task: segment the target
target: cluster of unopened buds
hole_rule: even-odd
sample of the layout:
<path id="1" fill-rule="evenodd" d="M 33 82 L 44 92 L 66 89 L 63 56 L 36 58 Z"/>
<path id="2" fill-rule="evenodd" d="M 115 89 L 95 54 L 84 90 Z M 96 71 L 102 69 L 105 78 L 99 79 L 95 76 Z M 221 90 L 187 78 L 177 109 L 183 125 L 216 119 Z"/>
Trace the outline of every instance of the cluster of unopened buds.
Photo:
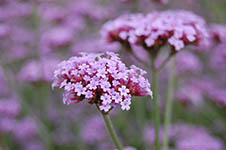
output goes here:
<path id="1" fill-rule="evenodd" d="M 206 24 L 204 20 L 200 17 L 196 15 L 191 12 L 180 10 L 182 11 L 173 11 L 155 12 L 144 15 L 140 14 L 124 15 L 112 21 L 107 22 L 103 27 L 102 32 L 103 39 L 109 42 L 117 41 L 123 44 L 125 43 L 131 45 L 138 45 L 142 46 L 146 49 L 158 49 L 166 44 L 168 44 L 174 48 L 177 51 L 183 48 L 188 44 L 201 45 L 205 45 L 207 41 L 208 33 L 206 29 Z"/>
<path id="2" fill-rule="evenodd" d="M 63 98 L 63 102 L 67 104 L 82 102 L 86 98 L 90 104 L 96 104 L 101 111 L 108 112 L 117 105 L 121 105 L 121 110 L 130 110 L 131 98 L 133 96 L 145 96 L 149 95 L 152 96 L 152 94 L 148 80 L 144 78 L 145 71 L 133 65 L 128 69 L 125 64 L 121 62 L 117 54 L 110 52 L 105 53 L 93 54 L 81 53 L 81 57 L 73 57 L 66 61 L 64 61 L 58 65 L 58 69 L 54 73 L 54 81 L 52 86 L 55 87 L 63 88 L 65 91 Z"/>

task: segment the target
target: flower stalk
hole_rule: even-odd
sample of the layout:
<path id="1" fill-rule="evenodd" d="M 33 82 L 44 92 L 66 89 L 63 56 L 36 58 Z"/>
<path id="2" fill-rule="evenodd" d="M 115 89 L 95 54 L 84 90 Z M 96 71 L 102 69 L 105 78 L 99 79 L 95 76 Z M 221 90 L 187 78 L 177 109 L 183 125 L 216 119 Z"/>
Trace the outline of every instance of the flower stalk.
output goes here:
<path id="1" fill-rule="evenodd" d="M 175 82 L 175 74 L 176 62 L 176 58 L 174 57 L 171 59 L 173 60 L 171 65 L 170 68 L 170 74 L 168 86 L 168 91 L 166 101 L 166 106 L 164 122 L 164 137 L 163 150 L 168 150 L 168 145 L 169 141 L 168 134 L 170 126 L 172 110 L 173 97 Z"/>
<path id="2" fill-rule="evenodd" d="M 157 84 L 158 84 L 157 78 L 157 74 L 158 74 L 157 70 L 153 70 L 153 78 L 152 82 L 153 90 L 152 88 L 153 93 L 154 109 L 154 114 L 155 130 L 155 148 L 156 150 L 160 150 L 159 132 L 160 117 L 159 112 L 159 107 L 157 95 L 158 93 L 158 88 Z"/>
<path id="3" fill-rule="evenodd" d="M 155 66 L 155 61 L 157 57 L 157 53 L 156 55 L 150 55 L 151 57 L 151 62 L 152 78 L 152 90 L 153 94 L 154 108 L 154 117 L 155 133 L 155 150 L 160 150 L 160 145 L 159 134 L 160 118 L 159 110 L 158 97 L 158 70 Z"/>
<path id="4" fill-rule="evenodd" d="M 108 130 L 115 145 L 117 149 L 118 150 L 123 150 L 123 148 L 119 140 L 118 136 L 117 136 L 114 128 L 108 113 L 104 113 L 102 110 L 101 112 L 98 106 L 97 107 L 98 110 L 102 115 Z"/>

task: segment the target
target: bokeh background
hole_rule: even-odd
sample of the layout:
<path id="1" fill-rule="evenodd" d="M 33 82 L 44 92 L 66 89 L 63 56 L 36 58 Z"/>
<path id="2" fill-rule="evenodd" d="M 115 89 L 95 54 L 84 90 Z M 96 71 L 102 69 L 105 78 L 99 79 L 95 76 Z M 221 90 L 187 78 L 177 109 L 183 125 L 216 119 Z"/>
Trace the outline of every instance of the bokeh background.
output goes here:
<path id="1" fill-rule="evenodd" d="M 96 52 L 113 51 L 119 53 L 123 61 L 128 65 L 134 64 L 145 69 L 145 67 L 130 56 L 125 54 L 119 43 L 106 43 L 101 37 L 101 28 L 105 22 L 124 14 L 135 13 L 147 13 L 155 11 L 174 10 L 186 10 L 191 11 L 203 17 L 207 22 L 210 33 L 210 45 L 196 49 L 188 47 L 177 55 L 176 82 L 176 90 L 174 95 L 172 124 L 170 128 L 170 149 L 175 150 L 225 150 L 226 142 L 226 25 L 226 0 L 220 0 L 95 0 L 0 0 L 0 150 L 113 150 L 114 146 L 102 120 L 101 116 L 93 106 L 86 103 L 73 104 L 68 106 L 62 104 L 62 90 L 51 90 L 51 84 L 54 70 L 59 62 L 81 52 Z M 118 109 L 113 110 L 111 116 L 117 132 L 125 146 L 130 146 L 139 150 L 154 149 L 153 145 L 154 141 L 153 113 L 151 97 L 135 97 L 130 111 L 126 112 Z M 161 122 L 164 114 L 169 67 L 167 65 L 160 74 L 159 81 L 159 90 Z M 136 55 L 145 60 L 146 53 L 138 48 Z M 161 127 L 160 138 L 163 139 L 163 131 Z M 213 35 L 216 31 L 219 35 L 213 39 Z M 146 76 L 151 80 L 151 72 Z M 221 26 L 213 26 L 220 23 Z"/>

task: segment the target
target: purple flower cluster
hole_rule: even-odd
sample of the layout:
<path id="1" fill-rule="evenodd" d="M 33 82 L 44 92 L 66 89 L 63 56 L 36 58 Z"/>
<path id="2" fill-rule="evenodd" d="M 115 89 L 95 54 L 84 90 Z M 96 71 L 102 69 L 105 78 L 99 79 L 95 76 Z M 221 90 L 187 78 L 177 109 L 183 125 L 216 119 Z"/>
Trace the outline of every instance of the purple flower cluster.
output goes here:
<path id="1" fill-rule="evenodd" d="M 36 123 L 31 117 L 27 116 L 18 118 L 21 113 L 21 105 L 19 100 L 15 97 L 12 97 L 8 99 L 4 98 L 5 99 L 0 99 L 0 131 L 5 134 L 12 134 L 14 138 L 22 143 L 22 146 L 27 144 L 27 142 L 29 143 L 30 141 L 37 140 L 38 130 Z"/>
<path id="2" fill-rule="evenodd" d="M 20 103 L 14 98 L 10 98 L 12 99 L 1 99 L 0 102 L 0 116 L 3 117 L 3 116 L 6 117 L 15 117 L 19 115 L 21 108 Z"/>
<path id="3" fill-rule="evenodd" d="M 147 73 L 143 70 L 135 66 L 131 66 L 129 70 L 121 61 L 117 54 L 110 52 L 105 53 L 95 54 L 90 54 L 82 53 L 80 57 L 73 57 L 66 61 L 64 61 L 58 65 L 58 69 L 54 73 L 54 81 L 52 85 L 54 87 L 64 88 L 65 92 L 63 102 L 67 104 L 76 103 L 88 98 L 89 103 L 98 105 L 101 111 L 108 112 L 112 108 L 120 104 L 123 110 L 130 110 L 131 98 L 133 96 L 141 96 L 152 95 L 149 82 L 142 76 Z"/>
<path id="4" fill-rule="evenodd" d="M 112 21 L 107 22 L 103 27 L 102 32 L 103 37 L 106 41 L 111 42 L 118 41 L 122 43 L 126 43 L 132 45 L 134 44 L 142 46 L 147 49 L 158 49 L 167 43 L 171 46 L 177 51 L 185 47 L 185 45 L 192 44 L 197 44 L 201 45 L 207 43 L 208 32 L 206 29 L 206 24 L 204 20 L 200 17 L 196 15 L 191 12 L 185 11 L 179 10 L 181 11 L 172 11 L 156 12 L 150 13 L 145 16 L 141 14 L 124 15 Z"/>
<path id="5" fill-rule="evenodd" d="M 43 59 L 39 61 L 33 60 L 25 64 L 23 68 L 20 71 L 18 75 L 18 79 L 22 81 L 29 82 L 42 82 L 40 81 L 50 82 L 52 79 L 53 73 L 56 68 L 59 61 L 57 59 L 53 58 L 43 58 Z"/>
<path id="6" fill-rule="evenodd" d="M 205 96 L 209 96 L 214 91 L 217 89 L 218 89 L 215 85 L 215 84 L 212 79 L 206 78 L 198 78 L 200 79 L 196 79 L 188 80 L 180 84 L 180 88 L 178 88 L 175 95 L 177 100 L 183 104 L 188 105 L 198 105 L 202 103 L 205 98 Z"/>
<path id="7" fill-rule="evenodd" d="M 73 40 L 73 35 L 74 37 L 73 30 L 71 29 L 69 29 L 65 27 L 56 27 L 44 33 L 43 34 L 40 41 L 40 45 L 42 49 L 43 53 L 47 53 L 51 51 L 52 50 L 59 48 L 63 48 L 68 46 L 72 44 Z"/>
<path id="8" fill-rule="evenodd" d="M 182 138 L 178 139 L 176 147 L 177 147 L 177 150 L 191 150 L 189 149 L 196 150 L 201 150 L 199 149 L 208 150 L 223 150 L 223 142 L 216 138 L 214 138 L 208 134 L 207 133 L 203 133 L 199 134 L 195 133 L 195 135 L 189 136 Z"/>
<path id="9" fill-rule="evenodd" d="M 169 131 L 169 138 L 170 142 L 176 147 L 170 147 L 178 150 L 188 150 L 192 149 L 197 150 L 223 150 L 223 142 L 217 138 L 214 137 L 209 134 L 205 128 L 198 126 L 186 124 L 178 124 L 180 123 L 172 125 L 172 126 Z M 148 143 L 152 142 L 151 143 L 155 141 L 154 128 L 152 127 L 148 127 L 145 133 L 144 137 L 146 142 Z M 160 133 L 160 139 L 162 143 L 163 141 L 164 133 L 163 128 L 161 128 Z"/>
<path id="10" fill-rule="evenodd" d="M 179 86 L 181 87 L 177 89 L 176 94 L 176 100 L 185 105 L 196 105 L 203 104 L 206 97 L 207 98 L 208 97 L 214 103 L 221 108 L 225 108 L 226 106 L 226 92 L 225 87 L 218 86 L 220 85 L 220 84 L 210 78 L 199 78 L 201 79 L 197 79 L 189 80 Z"/>

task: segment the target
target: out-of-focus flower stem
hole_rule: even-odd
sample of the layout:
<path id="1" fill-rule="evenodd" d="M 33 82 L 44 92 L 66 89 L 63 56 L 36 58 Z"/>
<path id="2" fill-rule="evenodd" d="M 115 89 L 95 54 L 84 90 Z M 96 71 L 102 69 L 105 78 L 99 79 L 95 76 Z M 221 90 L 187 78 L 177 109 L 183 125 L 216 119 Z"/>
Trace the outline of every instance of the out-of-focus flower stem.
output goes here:
<path id="1" fill-rule="evenodd" d="M 160 150 L 160 145 L 159 134 L 160 118 L 159 110 L 158 93 L 158 74 L 159 70 L 156 68 L 155 63 L 157 56 L 158 55 L 150 55 L 151 57 L 151 62 L 152 78 L 152 90 L 153 94 L 154 108 L 154 117 L 155 133 L 155 150 Z"/>
<path id="2" fill-rule="evenodd" d="M 3 139 L 1 132 L 0 133 L 0 150 L 2 148 L 3 150 L 4 142 L 3 144 L 3 140 L 2 137 Z"/>
<path id="3" fill-rule="evenodd" d="M 170 73 L 169 78 L 168 89 L 166 101 L 166 106 L 164 122 L 164 137 L 163 150 L 168 150 L 168 141 L 169 141 L 168 137 L 168 133 L 170 126 L 172 110 L 173 97 L 175 85 L 175 74 L 176 62 L 176 58 L 174 57 L 171 59 L 173 60 L 171 65 L 170 68 Z"/>
<path id="4" fill-rule="evenodd" d="M 167 58 L 166 58 L 158 68 L 158 71 L 161 71 L 166 65 L 170 60 L 176 53 L 175 51 L 171 51 Z"/>
<path id="5" fill-rule="evenodd" d="M 103 112 L 99 110 L 98 105 L 97 108 L 98 110 L 102 115 L 108 130 L 115 145 L 117 149 L 118 150 L 123 150 L 123 148 L 120 142 L 118 137 L 117 136 L 112 123 L 110 118 L 108 114 L 109 113 L 103 113 Z"/>
<path id="6" fill-rule="evenodd" d="M 157 97 L 158 91 L 158 83 L 157 79 L 158 81 L 157 74 L 158 76 L 158 71 L 154 69 L 152 69 L 153 73 L 152 80 L 152 86 L 153 90 L 152 88 L 153 93 L 154 109 L 154 115 L 155 131 L 155 150 L 160 150 L 159 134 L 159 127 L 160 121 L 159 106 Z"/>

